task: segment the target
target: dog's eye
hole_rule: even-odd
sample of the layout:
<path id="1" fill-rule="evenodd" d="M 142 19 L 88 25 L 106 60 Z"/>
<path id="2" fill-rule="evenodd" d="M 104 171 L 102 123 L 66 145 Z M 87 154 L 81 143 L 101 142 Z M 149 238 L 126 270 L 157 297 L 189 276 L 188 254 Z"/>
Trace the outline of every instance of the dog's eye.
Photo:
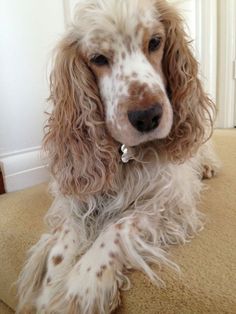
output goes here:
<path id="1" fill-rule="evenodd" d="M 159 46 L 160 48 L 161 42 L 161 38 L 159 37 L 153 37 L 149 42 L 149 48 L 148 46 L 149 52 L 153 52 L 157 50 L 158 50 Z"/>
<path id="2" fill-rule="evenodd" d="M 95 55 L 90 61 L 94 64 L 98 66 L 102 66 L 109 65 L 109 62 L 107 58 L 103 55 Z"/>

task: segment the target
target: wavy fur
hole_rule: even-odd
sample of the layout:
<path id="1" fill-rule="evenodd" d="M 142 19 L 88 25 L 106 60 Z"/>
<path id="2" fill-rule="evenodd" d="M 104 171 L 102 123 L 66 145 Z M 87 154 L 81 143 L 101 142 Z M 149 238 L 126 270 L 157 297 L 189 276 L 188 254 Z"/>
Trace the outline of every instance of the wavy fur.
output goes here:
<path id="1" fill-rule="evenodd" d="M 108 135 L 105 127 L 103 107 L 98 94 L 98 89 L 93 74 L 83 60 L 76 38 L 70 34 L 57 46 L 54 64 L 54 69 L 51 74 L 51 94 L 49 99 L 54 105 L 53 111 L 48 121 L 46 128 L 46 134 L 44 140 L 44 146 L 50 159 L 51 171 L 57 181 L 61 193 L 70 195 L 79 194 L 81 198 L 87 198 L 87 196 L 102 190 L 104 186 L 109 186 L 111 180 L 114 174 L 117 170 L 118 151 L 113 139 Z"/>
<path id="2" fill-rule="evenodd" d="M 184 23 L 181 17 L 174 7 L 164 1 L 157 1 L 157 9 L 160 14 L 160 20 L 164 25 L 166 32 L 166 41 L 163 61 L 162 61 L 164 73 L 167 80 L 167 88 L 173 109 L 174 113 L 174 120 L 172 129 L 169 136 L 163 142 L 161 148 L 167 151 L 168 158 L 174 161 L 183 161 L 194 155 L 200 146 L 211 137 L 213 129 L 213 124 L 215 117 L 215 105 L 205 92 L 199 79 L 198 63 L 193 55 L 190 38 L 187 35 L 183 27 Z"/>
<path id="3" fill-rule="evenodd" d="M 209 178 L 218 168 L 218 161 L 210 145 L 204 143 L 211 134 L 214 115 L 214 105 L 204 92 L 198 77 L 198 65 L 193 55 L 179 15 L 166 1 L 118 0 L 80 0 L 74 24 L 69 32 L 56 48 L 51 79 L 51 94 L 49 99 L 53 104 L 53 109 L 47 124 L 44 145 L 49 157 L 54 182 L 51 188 L 55 198 L 54 202 L 46 216 L 46 221 L 49 231 L 30 251 L 27 261 L 18 280 L 19 301 L 17 313 L 98 314 L 108 314 L 120 304 L 119 290 L 131 288 L 126 270 L 134 269 L 144 272 L 157 286 L 163 283 L 160 277 L 153 271 L 151 264 L 164 264 L 176 270 L 178 266 L 170 260 L 165 250 L 169 244 L 183 244 L 203 228 L 204 216 L 197 209 L 203 184 L 201 180 L 205 168 Z M 157 17 L 165 32 L 165 42 L 163 53 L 159 78 L 165 76 L 165 91 L 160 94 L 173 111 L 173 120 L 171 132 L 166 138 L 146 141 L 131 150 L 133 160 L 126 164 L 121 163 L 119 153 L 120 143 L 112 137 L 106 121 L 107 113 L 102 95 L 102 86 L 106 87 L 100 77 L 104 74 L 101 68 L 96 71 L 88 60 L 83 39 L 89 37 L 92 29 L 97 27 L 97 23 L 103 26 L 106 34 L 106 21 L 115 27 L 111 16 L 115 15 L 117 24 L 123 31 L 132 26 L 138 18 L 138 13 L 127 19 L 131 2 L 138 11 L 158 12 Z M 155 15 L 147 13 L 147 19 Z M 94 16 L 97 22 L 93 25 Z M 122 19 L 127 23 L 123 25 Z"/>

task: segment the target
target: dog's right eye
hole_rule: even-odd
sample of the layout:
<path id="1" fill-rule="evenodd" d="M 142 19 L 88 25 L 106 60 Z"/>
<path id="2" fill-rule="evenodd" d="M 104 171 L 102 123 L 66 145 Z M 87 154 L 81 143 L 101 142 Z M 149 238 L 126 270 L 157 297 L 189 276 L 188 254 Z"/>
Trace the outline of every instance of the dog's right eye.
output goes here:
<path id="1" fill-rule="evenodd" d="M 109 65 L 109 62 L 107 58 L 103 55 L 95 55 L 90 61 L 94 64 L 98 66 L 102 66 Z"/>

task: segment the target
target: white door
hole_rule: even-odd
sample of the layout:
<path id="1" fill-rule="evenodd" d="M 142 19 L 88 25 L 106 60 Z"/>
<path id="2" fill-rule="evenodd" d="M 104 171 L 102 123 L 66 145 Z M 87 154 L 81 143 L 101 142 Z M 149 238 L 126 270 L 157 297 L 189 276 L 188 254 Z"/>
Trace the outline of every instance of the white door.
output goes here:
<path id="1" fill-rule="evenodd" d="M 3 164 L 5 178 L 6 188 L 8 192 L 24 188 L 41 182 L 47 179 L 45 168 L 40 158 L 40 150 L 43 133 L 44 122 L 46 118 L 44 112 L 47 108 L 46 99 L 49 95 L 47 75 L 47 66 L 49 62 L 52 50 L 56 42 L 64 31 L 64 19 L 63 2 L 58 0 L 0 0 L 0 119 L 0 160 Z"/>

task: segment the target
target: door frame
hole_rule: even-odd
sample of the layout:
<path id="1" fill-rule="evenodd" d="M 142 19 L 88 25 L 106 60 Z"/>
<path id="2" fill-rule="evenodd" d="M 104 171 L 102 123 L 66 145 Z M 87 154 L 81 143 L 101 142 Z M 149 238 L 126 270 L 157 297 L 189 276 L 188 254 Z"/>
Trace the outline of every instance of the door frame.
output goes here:
<path id="1" fill-rule="evenodd" d="M 236 0 L 168 0 L 176 4 L 187 1 L 194 1 L 196 12 L 195 22 L 196 30 L 196 55 L 200 64 L 200 76 L 203 82 L 206 91 L 216 103 L 218 111 L 218 117 L 216 123 L 216 127 L 223 128 L 233 128 L 236 124 L 236 82 L 234 77 L 236 70 L 236 34 L 234 26 L 236 23 Z M 67 28 L 71 20 L 71 12 L 77 0 L 63 0 L 65 21 L 65 27 Z"/>

